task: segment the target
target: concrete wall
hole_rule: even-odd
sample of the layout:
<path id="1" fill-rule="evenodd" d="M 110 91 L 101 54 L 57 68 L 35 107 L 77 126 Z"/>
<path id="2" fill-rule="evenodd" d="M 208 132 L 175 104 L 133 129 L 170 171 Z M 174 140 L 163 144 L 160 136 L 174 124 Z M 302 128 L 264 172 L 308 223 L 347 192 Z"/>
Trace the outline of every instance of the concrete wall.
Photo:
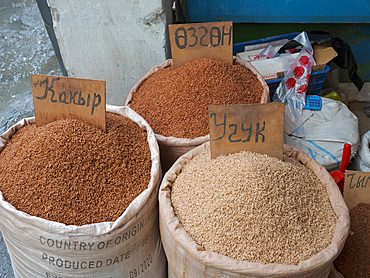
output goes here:
<path id="1" fill-rule="evenodd" d="M 167 23 L 172 23 L 171 1 L 151 0 L 140 0 L 130 1 L 124 0 L 98 1 L 88 0 L 84 1 L 62 0 L 48 0 L 48 4 L 51 10 L 53 26 L 65 67 L 69 77 L 94 79 L 106 81 L 107 104 L 123 105 L 129 91 L 142 76 L 152 67 L 164 61 L 168 56 L 166 52 L 167 47 L 166 30 Z"/>

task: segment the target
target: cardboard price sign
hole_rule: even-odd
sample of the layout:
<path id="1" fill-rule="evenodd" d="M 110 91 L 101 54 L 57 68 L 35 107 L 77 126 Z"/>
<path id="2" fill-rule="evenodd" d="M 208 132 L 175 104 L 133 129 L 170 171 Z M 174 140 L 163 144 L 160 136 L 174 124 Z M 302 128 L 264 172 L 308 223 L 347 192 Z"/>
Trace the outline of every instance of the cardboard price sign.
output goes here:
<path id="1" fill-rule="evenodd" d="M 246 150 L 266 154 L 282 160 L 283 156 L 284 117 L 285 107 L 284 103 L 267 103 L 265 104 L 222 105 L 218 106 L 209 106 L 208 110 L 209 114 L 210 139 L 211 149 L 211 157 L 214 158 L 220 155 L 226 155 Z"/>
<path id="2" fill-rule="evenodd" d="M 56 76 L 39 75 L 31 74 L 36 125 L 40 126 L 62 118 L 71 117 L 86 121 L 106 131 L 106 120 L 105 116 L 106 110 L 106 92 L 105 81 L 85 79 L 72 78 Z"/>
<path id="3" fill-rule="evenodd" d="M 175 68 L 180 66 L 195 59 L 205 57 L 217 59 L 225 62 L 231 64 L 233 63 L 233 50 L 232 21 L 226 22 L 213 22 L 203 23 L 181 24 L 169 25 L 169 32 L 173 64 Z"/>
<path id="4" fill-rule="evenodd" d="M 370 203 L 370 172 L 353 171 L 347 170 L 345 172 L 345 179 L 344 190 L 343 195 L 346 203 L 349 209 L 351 209 L 359 203 Z"/>

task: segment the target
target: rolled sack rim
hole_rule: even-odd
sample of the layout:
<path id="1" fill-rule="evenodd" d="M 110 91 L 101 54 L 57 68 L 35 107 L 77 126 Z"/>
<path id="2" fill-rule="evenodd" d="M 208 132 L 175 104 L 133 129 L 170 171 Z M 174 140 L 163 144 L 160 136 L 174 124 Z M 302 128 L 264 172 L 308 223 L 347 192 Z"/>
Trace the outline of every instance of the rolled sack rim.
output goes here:
<path id="1" fill-rule="evenodd" d="M 177 146 L 181 147 L 186 146 L 197 146 L 205 142 L 210 140 L 209 134 L 207 135 L 191 139 L 187 138 L 179 138 L 171 136 L 167 137 L 159 134 L 155 134 L 159 144 L 169 146 Z M 266 82 L 260 73 L 255 69 L 251 63 L 236 56 L 233 56 L 233 65 L 238 64 L 250 70 L 257 78 L 261 83 L 263 90 L 260 103 L 270 103 L 270 93 L 269 88 Z M 173 59 L 168 59 L 162 63 L 151 68 L 134 86 L 130 91 L 126 99 L 125 106 L 129 107 L 134 95 L 142 84 L 148 79 L 151 75 L 160 70 L 168 67 L 173 66 Z"/>
<path id="2" fill-rule="evenodd" d="M 297 159 L 312 170 L 326 186 L 331 204 L 337 217 L 337 221 L 335 230 L 332 241 L 327 247 L 316 254 L 309 259 L 302 261 L 297 265 L 290 265 L 271 263 L 267 264 L 237 260 L 214 252 L 205 251 L 203 247 L 199 245 L 188 235 L 175 214 L 171 200 L 171 187 L 173 182 L 181 171 L 182 167 L 195 155 L 205 150 L 210 144 L 210 142 L 206 142 L 183 155 L 177 160 L 165 175 L 162 181 L 159 192 L 159 199 L 160 229 L 165 228 L 170 234 L 174 241 L 178 244 L 195 260 L 207 267 L 212 267 L 216 269 L 247 275 L 267 275 L 270 277 L 284 277 L 280 275 L 291 275 L 302 274 L 300 275 L 308 274 L 313 271 L 328 271 L 332 267 L 332 263 L 343 248 L 346 239 L 349 233 L 350 221 L 348 208 L 343 198 L 337 185 L 325 168 L 296 147 L 289 146 L 284 144 L 284 154 Z M 311 168 L 314 164 L 318 171 Z M 165 248 L 165 239 L 163 244 Z"/>
<path id="3" fill-rule="evenodd" d="M 71 235 L 78 235 L 87 234 L 97 236 L 108 233 L 129 223 L 140 211 L 150 198 L 152 194 L 156 194 L 155 190 L 160 183 L 161 173 L 159 153 L 159 147 L 154 133 L 147 122 L 138 114 L 129 107 L 120 106 L 106 105 L 106 111 L 119 114 L 135 122 L 143 129 L 147 130 L 147 141 L 150 149 L 152 162 L 151 171 L 151 177 L 147 188 L 134 199 L 122 214 L 114 221 L 94 223 L 80 226 L 74 225 L 68 225 L 58 222 L 31 215 L 25 212 L 18 210 L 4 199 L 2 192 L 0 190 L 0 217 L 8 221 L 0 221 L 0 227 L 7 222 L 11 223 L 13 218 L 20 223 L 25 222 L 25 226 L 32 226 L 41 230 L 56 234 Z M 0 152 L 4 147 L 14 133 L 25 125 L 35 123 L 35 117 L 29 117 L 21 120 L 11 127 L 4 133 L 0 137 Z"/>

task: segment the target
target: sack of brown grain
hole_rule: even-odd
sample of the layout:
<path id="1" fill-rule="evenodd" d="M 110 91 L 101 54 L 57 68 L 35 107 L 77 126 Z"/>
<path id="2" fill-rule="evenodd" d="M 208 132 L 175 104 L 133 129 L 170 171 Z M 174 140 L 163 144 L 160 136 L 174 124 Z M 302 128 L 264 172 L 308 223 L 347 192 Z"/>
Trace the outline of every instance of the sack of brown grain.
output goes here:
<path id="1" fill-rule="evenodd" d="M 180 157 L 163 178 L 159 193 L 160 232 L 168 263 L 169 277 L 273 277 L 284 278 L 307 277 L 311 278 L 334 277 L 333 262 L 342 249 L 349 232 L 349 213 L 339 189 L 325 168 L 296 148 L 284 144 L 284 161 L 264 155 L 246 152 L 221 157 L 211 160 L 208 141 Z"/>
<path id="2" fill-rule="evenodd" d="M 369 219 L 370 215 L 370 203 L 359 203 L 349 210 L 351 222 L 350 233 L 341 253 L 334 262 L 336 268 L 343 276 L 347 278 L 370 277 L 370 268 L 369 259 L 370 243 L 368 239 L 370 232 L 370 223 Z"/>
<path id="3" fill-rule="evenodd" d="M 248 62 L 238 57 L 233 57 L 233 66 L 214 59 L 204 58 L 195 60 L 175 69 L 170 59 L 152 68 L 131 90 L 126 100 L 126 104 L 146 119 L 155 133 L 160 147 L 163 173 L 167 171 L 178 157 L 204 142 L 209 141 L 208 114 L 208 105 L 226 105 L 233 104 L 266 103 L 270 101 L 269 89 L 265 81 L 258 71 Z"/>
<path id="4" fill-rule="evenodd" d="M 1 136 L 0 147 L 1 188 L 0 197 L 0 227 L 11 259 L 15 277 L 20 278 L 59 277 L 113 277 L 155 277 L 162 278 L 166 277 L 166 260 L 161 243 L 158 225 L 158 208 L 157 195 L 161 177 L 159 150 L 154 133 L 144 119 L 128 107 L 107 106 L 107 133 L 81 121 L 70 119 L 60 120 L 41 127 L 35 127 L 35 118 L 28 118 L 19 122 Z"/>

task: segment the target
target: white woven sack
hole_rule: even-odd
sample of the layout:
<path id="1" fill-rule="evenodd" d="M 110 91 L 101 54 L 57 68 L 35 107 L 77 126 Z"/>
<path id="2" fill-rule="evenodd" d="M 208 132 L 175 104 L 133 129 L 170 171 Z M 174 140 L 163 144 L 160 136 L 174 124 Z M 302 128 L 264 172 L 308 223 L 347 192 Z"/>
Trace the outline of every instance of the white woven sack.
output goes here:
<path id="1" fill-rule="evenodd" d="M 210 139 L 209 135 L 198 137 L 193 139 L 170 137 L 166 137 L 162 135 L 156 134 L 157 139 L 159 144 L 161 155 L 162 168 L 165 173 L 168 170 L 176 160 L 178 158 L 185 153 L 207 141 L 211 140 Z M 270 97 L 269 88 L 264 79 L 261 75 L 251 64 L 251 63 L 243 59 L 233 56 L 233 63 L 241 65 L 246 68 L 250 70 L 258 79 L 261 83 L 263 87 L 263 93 L 261 99 L 261 103 L 266 103 L 270 102 Z M 153 74 L 158 71 L 165 68 L 170 67 L 174 64 L 171 58 L 161 64 L 154 67 L 143 77 L 139 80 L 131 90 L 128 95 L 125 105 L 130 106 L 130 103 L 139 87 Z"/>
<path id="2" fill-rule="evenodd" d="M 159 153 L 159 148 L 153 132 L 146 121 L 129 107 L 116 107 L 107 105 L 107 111 L 120 114 L 130 119 L 147 131 L 147 138 L 150 149 L 152 162 L 151 177 L 147 188 L 136 198 L 116 221 L 99 223 L 80 226 L 66 225 L 36 217 L 17 210 L 9 203 L 5 201 L 0 191 L 0 227 L 11 259 L 15 277 L 20 278 L 58 277 L 68 278 L 72 277 L 117 278 L 147 277 L 154 278 L 166 278 L 166 261 L 160 238 L 158 224 L 158 208 L 157 195 L 161 177 Z M 0 137 L 0 150 L 2 150 L 9 139 L 17 130 L 28 124 L 36 122 L 34 118 L 27 118 L 17 123 Z"/>
<path id="3" fill-rule="evenodd" d="M 205 251 L 203 247 L 199 245 L 187 234 L 174 212 L 171 200 L 171 187 L 173 182 L 181 170 L 184 164 L 191 160 L 193 156 L 205 150 L 206 146 L 210 146 L 208 141 L 180 157 L 166 174 L 163 178 L 159 193 L 159 207 L 160 229 L 163 246 L 168 260 L 168 272 L 170 278 L 180 278 L 221 277 L 225 278 L 229 277 L 248 278 L 264 277 L 275 278 L 317 278 L 338 277 L 334 271 L 333 262 L 342 249 L 349 232 L 349 211 L 337 186 L 326 169 L 297 148 L 286 145 L 284 145 L 284 154 L 297 159 L 312 170 L 326 186 L 331 203 L 338 218 L 333 238 L 331 244 L 326 248 L 307 260 L 301 261 L 298 265 L 266 264 L 236 260 L 219 254 L 214 252 Z"/>
<path id="4" fill-rule="evenodd" d="M 361 140 L 360 149 L 359 147 L 358 152 L 356 155 L 350 168 L 354 170 L 366 172 L 370 172 L 370 131 L 368 131 L 362 136 Z"/>
<path id="5" fill-rule="evenodd" d="M 313 110 L 302 110 L 305 121 L 302 126 L 306 132 L 302 135 L 295 131 L 291 134 L 285 133 L 285 143 L 298 148 L 313 158 L 319 163 L 325 167 L 328 171 L 339 170 L 342 158 L 344 144 L 347 143 L 351 145 L 351 157 L 353 157 L 357 151 L 359 145 L 360 139 L 358 124 L 358 120 L 355 114 L 350 111 L 346 105 L 341 102 L 326 98 L 322 98 L 322 109 L 317 111 Z"/>

